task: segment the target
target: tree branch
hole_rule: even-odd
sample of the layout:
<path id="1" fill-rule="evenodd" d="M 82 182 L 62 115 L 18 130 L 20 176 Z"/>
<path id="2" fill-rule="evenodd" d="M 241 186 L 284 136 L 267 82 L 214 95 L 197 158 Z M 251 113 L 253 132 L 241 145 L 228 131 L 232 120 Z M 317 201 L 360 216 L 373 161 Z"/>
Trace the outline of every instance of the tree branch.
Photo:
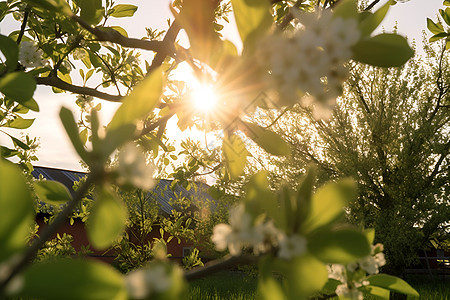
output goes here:
<path id="1" fill-rule="evenodd" d="M 23 21 L 21 25 L 20 31 L 16 41 L 17 44 L 19 45 L 21 41 L 24 34 L 28 19 L 30 12 L 30 7 L 28 4 L 25 9 L 25 11 Z"/>
<path id="2" fill-rule="evenodd" d="M 37 84 L 51 86 L 57 88 L 74 93 L 79 94 L 92 96 L 100 99 L 109 101 L 114 102 L 121 102 L 122 98 L 121 96 L 108 94 L 89 87 L 78 86 L 70 84 L 62 80 L 57 77 L 35 77 L 36 82 Z"/>
<path id="3" fill-rule="evenodd" d="M 364 9 L 364 11 L 367 11 L 371 9 L 377 4 L 381 1 L 379 0 L 374 0 L 373 2 Z"/>
<path id="4" fill-rule="evenodd" d="M 135 48 L 157 52 L 165 51 L 167 54 L 167 46 L 165 42 L 150 40 L 145 40 L 133 38 L 129 38 L 122 35 L 118 32 L 112 29 L 106 30 L 95 27 L 92 26 L 78 16 L 74 14 L 70 17 L 82 27 L 91 33 L 96 36 L 99 41 L 107 41 L 118 44 L 125 47 L 131 48 Z M 172 52 L 167 55 L 173 55 L 173 52 Z"/>
<path id="5" fill-rule="evenodd" d="M 246 264 L 250 264 L 254 263 L 258 261 L 259 257 L 250 255 L 234 256 L 228 255 L 224 257 L 224 258 L 212 261 L 206 264 L 202 267 L 198 267 L 191 270 L 185 272 L 184 276 L 186 280 L 190 281 L 204 277 L 220 271 L 229 269 L 229 268 L 237 265 Z"/>

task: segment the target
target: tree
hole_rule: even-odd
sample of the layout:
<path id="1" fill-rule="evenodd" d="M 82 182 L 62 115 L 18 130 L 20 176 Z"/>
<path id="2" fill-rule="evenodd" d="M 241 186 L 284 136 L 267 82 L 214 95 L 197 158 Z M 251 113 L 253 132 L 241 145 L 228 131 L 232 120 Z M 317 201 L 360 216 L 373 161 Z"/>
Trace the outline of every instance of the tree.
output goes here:
<path id="1" fill-rule="evenodd" d="M 100 126 L 97 109 L 91 109 L 81 132 L 70 109 L 62 108 L 60 112 L 61 121 L 76 151 L 91 172 L 73 197 L 54 182 L 36 183 L 44 192 L 39 196 L 43 202 L 64 203 L 64 208 L 28 249 L 22 242 L 34 217 L 33 201 L 20 169 L 4 159 L 0 159 L 0 211 L 2 215 L 0 229 L 0 259 L 2 263 L 1 294 L 60 299 L 104 299 L 147 298 L 182 299 L 186 280 L 190 280 L 239 263 L 260 262 L 260 280 L 258 291 L 262 298 L 270 297 L 304 299 L 319 291 L 359 300 L 364 293 L 386 296 L 390 290 L 417 296 L 416 291 L 399 278 L 377 273 L 384 262 L 381 246 L 371 247 L 374 231 L 342 226 L 338 222 L 356 189 L 352 180 L 345 180 L 326 184 L 313 192 L 314 170 L 310 171 L 295 190 L 284 186 L 275 191 L 269 190 L 265 172 L 259 172 L 250 178 L 242 200 L 230 211 L 230 225 L 220 224 L 214 227 L 213 238 L 217 250 L 228 250 L 230 255 L 201 268 L 183 272 L 162 257 L 124 276 L 109 266 L 93 261 L 60 259 L 32 264 L 28 263 L 80 202 L 93 185 L 94 199 L 86 225 L 92 246 L 102 250 L 108 248 L 124 230 L 127 218 L 126 207 L 112 186 L 148 188 L 148 175 L 153 172 L 140 148 L 147 146 L 155 153 L 161 148 L 166 152 L 171 152 L 163 141 L 167 122 L 174 114 L 187 123 L 197 115 L 191 103 L 167 91 L 171 73 L 181 61 L 186 61 L 200 80 L 216 84 L 223 95 L 215 122 L 223 132 L 220 165 L 226 166 L 221 176 L 235 180 L 243 175 L 249 154 L 241 131 L 265 151 L 278 156 L 288 155 L 289 148 L 280 137 L 266 128 L 246 120 L 245 113 L 254 112 L 261 104 L 254 100 L 262 90 L 277 91 L 276 104 L 280 107 L 297 104 L 300 95 L 309 95 L 321 110 L 331 110 L 347 76 L 345 64 L 351 59 L 380 67 L 401 66 L 414 54 L 404 37 L 394 34 L 371 35 L 389 10 L 390 2 L 374 13 L 360 13 L 355 0 L 327 1 L 278 1 L 232 0 L 232 6 L 244 50 L 239 54 L 233 44 L 220 38 L 217 20 L 226 9 L 219 0 L 175 0 L 171 7 L 175 18 L 164 35 L 149 29 L 147 39 L 130 38 L 122 28 L 107 25 L 111 17 L 131 17 L 136 10 L 136 6 L 103 1 L 26 0 L 1 2 L 1 17 L 12 12 L 21 22 L 20 29 L 9 36 L 1 36 L 0 49 L 4 57 L 1 63 L 0 91 L 4 96 L 3 102 L 36 110 L 36 103 L 32 98 L 37 83 L 52 86 L 57 93 L 63 90 L 83 95 L 84 101 L 89 102 L 89 96 L 122 103 L 105 129 Z M 72 60 L 80 60 L 86 68 L 82 72 L 83 86 L 71 84 Z M 131 49 L 143 49 L 155 52 L 153 61 L 142 68 Z M 191 47 L 187 50 L 175 42 L 181 28 L 187 33 Z M 127 149 L 117 166 L 109 166 L 110 157 L 122 146 Z M 100 83 L 88 86 L 87 82 L 96 71 L 102 75 Z M 284 274 L 284 286 L 271 276 L 275 270 Z M 26 125 L 30 123 L 13 114 L 10 118 Z M 177 174 L 195 172 L 194 168 L 181 168 Z M 117 94 L 110 94 L 99 86 L 116 90 Z M 318 13 L 306 14 L 317 7 Z"/>
<path id="2" fill-rule="evenodd" d="M 296 178 L 302 171 L 301 167 L 309 162 L 316 163 L 325 178 L 351 177 L 358 180 L 360 194 L 358 200 L 349 206 L 348 219 L 355 225 L 376 228 L 376 241 L 381 242 L 386 246 L 389 273 L 402 274 L 403 269 L 415 261 L 419 250 L 423 249 L 432 235 L 449 220 L 450 206 L 447 197 L 449 190 L 449 113 L 449 58 L 444 46 L 427 44 L 425 57 L 416 57 L 400 68 L 384 69 L 353 63 L 351 69 L 351 74 L 332 118 L 326 122 L 314 118 L 309 110 L 298 106 L 277 129 L 293 147 L 294 151 L 291 160 L 279 163 L 279 168 L 288 171 L 283 174 L 283 178 Z"/>

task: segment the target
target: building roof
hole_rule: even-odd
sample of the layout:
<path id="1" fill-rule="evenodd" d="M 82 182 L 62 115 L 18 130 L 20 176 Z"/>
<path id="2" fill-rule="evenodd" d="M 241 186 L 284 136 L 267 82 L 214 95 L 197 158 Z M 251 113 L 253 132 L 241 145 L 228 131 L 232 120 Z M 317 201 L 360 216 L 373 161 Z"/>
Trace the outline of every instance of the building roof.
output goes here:
<path id="1" fill-rule="evenodd" d="M 188 190 L 180 184 L 173 185 L 173 180 L 161 179 L 157 183 L 151 192 L 151 199 L 156 199 L 161 211 L 169 215 L 175 208 L 173 202 L 175 200 L 184 197 L 192 201 L 192 203 L 198 207 L 203 203 L 207 203 L 210 205 L 214 205 L 215 201 L 208 193 L 209 185 L 197 181 L 194 186 Z M 84 172 L 73 171 L 47 167 L 35 166 L 32 174 L 35 178 L 39 178 L 42 174 L 43 179 L 56 181 L 61 183 L 68 188 L 69 192 L 73 195 L 75 193 L 73 189 L 74 182 L 79 180 L 88 174 Z"/>

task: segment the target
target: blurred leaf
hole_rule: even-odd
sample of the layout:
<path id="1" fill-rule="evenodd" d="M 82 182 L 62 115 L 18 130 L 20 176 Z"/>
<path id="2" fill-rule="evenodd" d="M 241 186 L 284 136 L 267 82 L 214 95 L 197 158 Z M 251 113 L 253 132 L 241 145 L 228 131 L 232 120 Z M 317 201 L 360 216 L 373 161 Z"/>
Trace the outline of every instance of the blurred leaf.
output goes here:
<path id="1" fill-rule="evenodd" d="M 245 126 L 242 130 L 246 133 L 246 135 L 267 152 L 274 155 L 288 155 L 290 152 L 290 148 L 288 144 L 276 133 L 252 123 L 243 122 Z"/>
<path id="2" fill-rule="evenodd" d="M 3 54 L 6 60 L 5 62 L 8 70 L 10 72 L 14 71 L 16 69 L 18 61 L 18 45 L 10 38 L 6 36 L 0 34 L 0 50 Z"/>
<path id="3" fill-rule="evenodd" d="M 127 218 L 127 210 L 125 206 L 112 190 L 110 190 L 104 187 L 99 187 L 96 192 L 95 201 L 91 211 L 91 213 L 87 222 L 87 231 L 89 239 L 92 244 L 96 249 L 100 250 L 108 248 L 122 233 L 125 228 L 125 222 Z"/>
<path id="4" fill-rule="evenodd" d="M 62 107 L 60 111 L 60 118 L 67 133 L 76 151 L 83 161 L 89 164 L 89 158 L 88 153 L 84 147 L 84 145 L 81 140 L 77 125 L 75 122 L 72 112 L 68 108 Z"/>
<path id="5" fill-rule="evenodd" d="M 48 10 L 65 14 L 71 16 L 72 12 L 69 5 L 68 4 L 65 0 L 24 0 L 33 7 L 38 7 L 43 8 Z"/>
<path id="6" fill-rule="evenodd" d="M 132 17 L 137 10 L 138 8 L 137 6 L 129 4 L 117 4 L 119 5 L 115 5 L 112 9 L 112 13 L 111 11 L 110 16 L 118 18 L 125 17 Z"/>
<path id="7" fill-rule="evenodd" d="M 18 252 L 22 249 L 26 247 L 26 240 L 29 235 L 29 229 L 34 220 L 34 210 L 32 197 L 21 170 L 16 166 L 8 161 L 0 158 L 0 261 L 2 261 L 11 255 Z"/>
<path id="8" fill-rule="evenodd" d="M 83 129 L 80 133 L 80 138 L 83 145 L 85 145 L 88 139 L 88 131 L 86 127 L 85 129 Z"/>
<path id="9" fill-rule="evenodd" d="M 374 242 L 375 234 L 375 230 L 373 228 L 369 228 L 364 230 L 364 234 L 365 234 L 370 245 L 371 243 L 371 246 Z"/>
<path id="10" fill-rule="evenodd" d="M 357 19 L 359 15 L 357 5 L 357 1 L 353 0 L 341 0 L 335 5 L 334 10 L 334 17 L 339 17 L 345 19 L 354 18 L 352 19 Z"/>
<path id="11" fill-rule="evenodd" d="M 359 25 L 362 35 L 368 35 L 370 34 L 378 27 L 385 17 L 392 3 L 392 1 L 390 0 L 375 12 L 373 14 L 369 14 Z"/>
<path id="12" fill-rule="evenodd" d="M 287 276 L 287 283 L 289 287 L 290 295 L 289 299 L 302 299 L 322 289 L 328 280 L 328 272 L 325 265 L 310 254 L 306 254 L 289 262 L 289 273 Z"/>
<path id="13" fill-rule="evenodd" d="M 365 286 L 362 288 L 360 288 L 364 293 L 365 294 L 375 298 L 376 299 L 389 300 L 390 298 L 390 291 L 383 288 L 378 287 L 374 286 Z"/>
<path id="14" fill-rule="evenodd" d="M 121 274 L 109 265 L 95 260 L 59 259 L 54 259 L 40 263 L 36 263 L 27 268 L 23 274 L 24 284 L 23 288 L 20 293 L 20 296 L 43 299 L 54 300 L 58 300 L 62 299 L 69 300 L 91 300 L 106 299 L 123 300 L 128 299 L 124 282 Z"/>
<path id="15" fill-rule="evenodd" d="M 118 128 L 112 130 L 108 130 L 104 141 L 100 144 L 103 157 L 108 157 L 113 151 L 122 145 L 126 142 L 131 140 L 135 137 L 136 126 L 133 124 L 125 124 Z"/>
<path id="16" fill-rule="evenodd" d="M 367 39 L 361 40 L 353 47 L 353 59 L 354 59 L 360 62 L 375 66 L 384 67 L 397 67 L 402 65 L 410 59 L 414 55 L 414 51 L 409 46 L 405 38 L 396 34 L 388 34 L 384 33 Z"/>
<path id="17" fill-rule="evenodd" d="M 406 282 L 403 280 L 397 277 L 385 274 L 377 274 L 375 275 L 370 275 L 367 279 L 370 283 L 370 285 L 379 287 L 387 289 L 391 291 L 412 296 L 419 297 L 419 293 Z"/>
<path id="18" fill-rule="evenodd" d="M 119 107 L 107 128 L 107 132 L 117 128 L 123 125 L 130 124 L 136 124 L 137 121 L 146 117 L 151 112 L 158 102 L 162 92 L 163 78 L 161 69 L 159 68 L 155 70 L 145 79 L 136 86 L 129 96 L 128 96 L 122 101 L 122 105 Z"/>
<path id="19" fill-rule="evenodd" d="M 222 150 L 224 158 L 228 167 L 228 169 L 232 178 L 236 178 L 242 175 L 247 161 L 248 151 L 247 151 L 244 143 L 240 137 L 234 134 L 229 137 L 224 137 L 222 145 Z"/>
<path id="20" fill-rule="evenodd" d="M 312 197 L 311 206 L 310 211 L 306 220 L 304 223 L 303 228 L 305 232 L 310 232 L 321 227 L 326 226 L 331 224 L 343 216 L 344 208 L 356 195 L 356 183 L 351 179 L 343 179 L 333 183 L 328 183 L 318 189 Z"/>
<path id="21" fill-rule="evenodd" d="M 443 27 L 440 23 L 436 23 L 434 22 L 429 18 L 427 18 L 427 28 L 434 34 L 438 34 L 444 32 L 444 28 Z"/>
<path id="22" fill-rule="evenodd" d="M 55 205 L 59 205 L 71 200 L 71 196 L 67 188 L 62 184 L 58 182 L 54 181 L 44 180 L 46 181 L 37 181 L 33 183 L 34 188 L 37 195 L 41 201 L 51 204 Z"/>
<path id="23" fill-rule="evenodd" d="M 80 17 L 87 22 L 92 25 L 97 25 L 103 18 L 104 9 L 102 6 L 102 0 L 75 0 L 76 3 L 81 9 Z"/>
<path id="24" fill-rule="evenodd" d="M 30 74 L 20 71 L 18 72 L 9 73 L 4 76 L 0 78 L 0 92 L 2 93 L 7 97 L 25 106 L 25 105 L 32 97 L 36 88 L 36 83 L 34 79 Z"/>
<path id="25" fill-rule="evenodd" d="M 10 121 L 6 124 L 7 127 L 19 129 L 25 129 L 30 127 L 33 123 L 35 119 L 24 119 L 20 117 L 16 117 L 16 118 Z"/>
<path id="26" fill-rule="evenodd" d="M 257 40 L 257 38 L 263 36 L 273 23 L 273 19 L 270 13 L 271 9 L 269 1 L 253 0 L 231 0 L 232 7 L 239 33 L 245 49 L 246 48 Z"/>
<path id="27" fill-rule="evenodd" d="M 363 233 L 354 230 L 346 229 L 329 231 L 322 232 L 318 232 L 312 236 L 308 237 L 308 248 L 309 252 L 325 263 L 335 263 L 346 264 L 366 256 L 370 254 L 371 248 L 366 237 Z"/>
<path id="28" fill-rule="evenodd" d="M 20 104 L 36 112 L 39 112 L 39 107 L 36 101 L 32 98 L 31 98 L 27 101 L 25 101 Z"/>
<path id="29" fill-rule="evenodd" d="M 259 300 L 283 300 L 287 299 L 279 282 L 273 278 L 268 276 L 267 277 L 258 279 L 258 282 L 256 299 Z"/>

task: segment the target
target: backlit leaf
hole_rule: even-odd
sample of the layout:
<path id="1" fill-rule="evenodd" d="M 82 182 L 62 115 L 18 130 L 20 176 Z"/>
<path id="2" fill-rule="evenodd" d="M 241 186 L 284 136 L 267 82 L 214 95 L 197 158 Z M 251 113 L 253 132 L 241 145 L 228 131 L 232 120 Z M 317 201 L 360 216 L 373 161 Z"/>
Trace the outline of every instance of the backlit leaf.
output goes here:
<path id="1" fill-rule="evenodd" d="M 23 274 L 24 285 L 19 295 L 26 297 L 53 300 L 58 300 L 62 299 L 69 300 L 91 300 L 106 299 L 123 300 L 128 299 L 124 282 L 121 274 L 109 265 L 95 260 L 59 259 L 53 259 L 47 261 L 31 265 Z"/>
<path id="2" fill-rule="evenodd" d="M 309 213 L 307 219 L 304 223 L 303 228 L 306 232 L 309 232 L 316 229 L 330 224 L 342 217 L 344 211 L 344 207 L 356 196 L 356 183 L 350 179 L 344 179 L 334 183 L 328 183 L 321 187 L 313 194 Z"/>
<path id="3" fill-rule="evenodd" d="M 366 237 L 363 233 L 354 230 L 346 229 L 320 232 L 308 238 L 308 244 L 307 244 L 309 252 L 325 263 L 335 263 L 346 264 L 366 256 L 370 254 L 371 248 Z"/>
<path id="4" fill-rule="evenodd" d="M 93 207 L 87 223 L 87 232 L 90 241 L 95 248 L 100 250 L 108 248 L 122 233 L 125 228 L 125 223 L 127 216 L 127 210 L 125 206 L 121 201 L 114 193 L 114 192 L 104 187 L 102 187 L 97 190 Z"/>
<path id="5" fill-rule="evenodd" d="M 18 58 L 18 45 L 10 38 L 6 36 L 0 34 L 0 50 L 3 54 L 6 59 L 5 63 L 9 72 L 11 72 L 15 70 L 17 66 Z"/>
<path id="6" fill-rule="evenodd" d="M 370 283 L 370 285 L 379 287 L 395 292 L 412 296 L 419 297 L 418 292 L 407 283 L 403 280 L 397 277 L 385 274 L 377 274 L 368 277 L 367 279 Z"/>
<path id="7" fill-rule="evenodd" d="M 308 253 L 289 262 L 289 272 L 287 276 L 290 295 L 290 299 L 301 299 L 319 290 L 321 290 L 328 280 L 328 273 L 325 264 L 318 260 L 313 256 Z"/>
<path id="8" fill-rule="evenodd" d="M 252 123 L 244 122 L 244 126 L 243 130 L 249 138 L 250 138 L 257 144 L 267 152 L 274 155 L 289 155 L 290 151 L 289 145 L 276 133 Z"/>
<path id="9" fill-rule="evenodd" d="M 378 27 L 385 17 L 391 5 L 392 1 L 389 1 L 385 4 L 375 12 L 373 14 L 369 14 L 360 24 L 360 29 L 362 34 L 364 35 L 368 35 L 371 33 Z"/>
<path id="10" fill-rule="evenodd" d="M 41 201 L 51 204 L 55 205 L 59 205 L 71 200 L 71 196 L 67 188 L 62 184 L 58 182 L 54 181 L 45 180 L 43 181 L 37 181 L 33 183 L 34 188 L 37 195 Z"/>
<path id="11" fill-rule="evenodd" d="M 245 147 L 243 140 L 239 136 L 235 135 L 231 135 L 230 137 L 224 137 L 222 146 L 222 150 L 224 158 L 228 167 L 228 169 L 232 178 L 236 178 L 243 174 L 245 165 L 247 160 L 248 152 Z"/>
<path id="12" fill-rule="evenodd" d="M 35 119 L 24 119 L 20 117 L 16 117 L 16 118 L 7 123 L 6 126 L 12 128 L 21 129 L 25 129 L 30 127 L 33 123 Z"/>
<path id="13" fill-rule="evenodd" d="M 87 163 L 89 163 L 88 153 L 84 147 L 84 145 L 81 140 L 77 125 L 74 118 L 72 113 L 68 108 L 62 107 L 60 111 L 60 118 L 67 133 L 76 151 L 81 158 Z"/>
<path id="14" fill-rule="evenodd" d="M 124 17 L 132 17 L 137 10 L 138 8 L 137 6 L 129 4 L 118 4 L 113 7 L 110 15 L 113 17 L 119 18 Z"/>
<path id="15" fill-rule="evenodd" d="M 29 234 L 29 229 L 34 219 L 34 210 L 32 197 L 21 171 L 18 167 L 8 161 L 0 158 L 0 262 L 4 259 L 26 247 L 26 240 Z"/>
<path id="16" fill-rule="evenodd" d="M 108 127 L 108 131 L 115 129 L 126 124 L 136 124 L 137 121 L 147 116 L 157 104 L 162 92 L 163 81 L 161 69 L 156 69 L 145 79 L 136 86 L 129 96 L 128 96 L 122 101 L 122 105 L 117 110 Z"/>
<path id="17" fill-rule="evenodd" d="M 427 18 L 427 27 L 433 34 L 437 34 L 445 31 L 443 27 L 440 23 L 436 23 L 434 22 L 429 18 Z"/>
<path id="18" fill-rule="evenodd" d="M 21 71 L 7 74 L 0 78 L 0 92 L 4 94 L 7 97 L 25 106 L 25 103 L 31 99 L 33 95 L 36 88 L 36 83 L 34 79 L 30 74 Z"/>
<path id="19" fill-rule="evenodd" d="M 408 44 L 405 38 L 396 34 L 388 34 L 384 33 L 367 39 L 361 40 L 353 47 L 353 59 L 370 65 L 382 67 L 399 67 L 409 60 L 414 54 L 414 52 Z"/>

